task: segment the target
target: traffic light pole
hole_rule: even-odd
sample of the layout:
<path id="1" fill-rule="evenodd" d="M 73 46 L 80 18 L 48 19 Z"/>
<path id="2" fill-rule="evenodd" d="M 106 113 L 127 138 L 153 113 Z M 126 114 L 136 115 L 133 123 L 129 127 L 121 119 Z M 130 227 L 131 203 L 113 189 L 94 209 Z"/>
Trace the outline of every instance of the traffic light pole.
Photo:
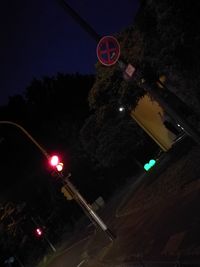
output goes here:
<path id="1" fill-rule="evenodd" d="M 115 236 L 112 232 L 101 219 L 92 209 L 91 207 L 75 187 L 69 180 L 70 174 L 66 177 L 60 172 L 56 171 L 56 175 L 60 178 L 64 186 L 69 193 L 72 197 L 80 206 L 91 221 L 94 224 L 100 227 L 108 236 L 111 241 L 115 240 Z M 50 156 L 47 152 L 24 128 L 20 125 L 11 121 L 0 121 L 0 124 L 4 124 L 11 125 L 19 129 L 30 139 L 32 143 L 37 146 L 37 147 L 47 159 L 49 162 Z M 55 248 L 51 246 L 52 245 L 46 237 L 46 240 L 54 251 Z M 36 220 L 34 223 L 37 224 Z"/>
<path id="2" fill-rule="evenodd" d="M 63 184 L 68 192 L 69 192 L 72 198 L 81 206 L 83 210 L 93 223 L 95 223 L 95 225 L 98 225 L 108 236 L 111 241 L 112 241 L 116 238 L 115 234 L 111 231 L 99 216 L 95 213 L 91 207 L 83 197 L 78 191 L 75 187 L 69 180 L 69 179 L 71 176 L 71 174 L 70 174 L 66 177 L 65 178 L 62 174 L 58 173 L 59 176 L 63 178 Z"/>

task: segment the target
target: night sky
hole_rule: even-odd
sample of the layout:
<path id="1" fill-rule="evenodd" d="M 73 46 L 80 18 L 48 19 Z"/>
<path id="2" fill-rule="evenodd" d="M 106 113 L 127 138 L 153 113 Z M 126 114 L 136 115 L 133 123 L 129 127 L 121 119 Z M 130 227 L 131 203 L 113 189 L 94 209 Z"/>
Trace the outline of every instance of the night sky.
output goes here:
<path id="1" fill-rule="evenodd" d="M 7 105 L 8 97 L 19 93 L 23 93 L 25 89 L 30 83 L 33 78 L 40 78 L 44 76 L 52 76 L 59 72 L 64 73 L 95 73 L 95 68 L 94 66 L 97 61 L 96 54 L 96 47 L 97 43 L 73 20 L 59 4 L 56 0 L 17 0 L 19 1 L 12 0 L 10 1 L 1 1 L 0 8 L 0 30 L 1 34 L 0 51 L 0 71 L 1 75 L 0 82 L 1 96 L 0 101 L 0 105 Z M 67 0 L 67 3 L 81 15 L 101 36 L 114 34 L 121 31 L 133 22 L 135 13 L 137 12 L 139 5 L 138 0 L 121 0 L 117 1 L 111 0 L 103 0 L 99 1 L 89 0 Z"/>

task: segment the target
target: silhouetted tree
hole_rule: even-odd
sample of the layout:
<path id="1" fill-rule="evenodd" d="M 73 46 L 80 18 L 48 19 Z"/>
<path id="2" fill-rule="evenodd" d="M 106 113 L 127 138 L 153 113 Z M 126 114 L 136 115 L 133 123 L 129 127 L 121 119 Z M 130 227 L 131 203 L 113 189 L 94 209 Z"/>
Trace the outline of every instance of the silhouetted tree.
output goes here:
<path id="1" fill-rule="evenodd" d="M 121 114 L 116 106 L 116 109 L 110 107 L 109 109 L 102 111 L 97 111 L 104 114 L 100 114 L 96 113 L 89 118 L 84 126 L 81 131 L 81 137 L 82 143 L 86 151 L 93 160 L 96 165 L 102 168 L 103 167 L 110 168 L 115 166 L 115 167 L 121 163 L 121 168 L 123 173 L 125 168 L 131 168 L 129 175 L 134 172 L 133 165 L 139 165 L 141 168 L 141 163 L 139 164 L 138 160 L 141 160 L 140 154 L 140 150 L 149 142 L 149 139 L 142 129 L 126 114 Z"/>
<path id="2" fill-rule="evenodd" d="M 175 1 L 167 0 L 163 1 L 153 0 L 154 1 L 146 0 L 141 2 L 142 4 L 136 20 L 137 26 L 143 38 L 142 46 L 143 48 L 143 65 L 146 65 L 154 71 L 158 77 L 163 74 L 165 75 L 167 87 L 177 96 L 195 113 L 199 116 L 200 114 L 200 96 L 199 91 L 200 81 L 199 77 L 200 69 L 199 57 L 200 33 L 200 20 L 199 16 L 200 4 L 198 1 Z"/>
<path id="3" fill-rule="evenodd" d="M 143 72 L 145 78 L 151 80 L 156 81 L 161 75 L 165 75 L 165 83 L 170 91 L 174 93 L 188 108 L 181 105 L 179 112 L 183 113 L 188 118 L 189 122 L 197 124 L 200 113 L 199 105 L 200 97 L 199 91 L 200 81 L 199 77 L 200 67 L 199 59 L 200 31 L 200 21 L 199 14 L 200 5 L 198 1 L 175 1 L 167 0 L 163 1 L 153 0 L 141 0 L 141 5 L 133 26 L 131 26 L 116 36 L 120 42 L 121 50 L 121 57 L 125 62 L 130 63 Z M 139 99 L 146 93 L 134 83 L 128 83 L 123 81 L 121 70 L 117 65 L 110 67 L 103 66 L 99 63 L 96 64 L 97 72 L 96 81 L 92 88 L 89 98 L 90 106 L 97 110 L 104 106 L 119 102 L 133 109 L 137 104 Z M 170 103 L 176 108 L 177 99 L 169 99 Z"/>
<path id="4" fill-rule="evenodd" d="M 6 230 L 7 225 L 3 228 L 1 233 L 5 233 L 5 239 L 1 234 L 1 241 L 6 242 L 7 247 L 0 245 L 0 249 L 4 259 L 6 251 L 10 253 L 18 252 L 26 262 L 30 261 L 30 253 L 36 259 L 42 251 L 39 251 L 34 254 L 32 252 L 36 244 L 32 235 L 34 225 L 31 222 L 31 216 L 38 218 L 44 222 L 45 228 L 51 236 L 52 240 L 56 242 L 64 230 L 72 231 L 75 220 L 83 214 L 77 206 L 77 204 L 69 204 L 61 193 L 61 183 L 50 175 L 51 171 L 47 164 L 46 160 L 40 152 L 20 130 L 7 125 L 0 125 L 1 131 L 1 172 L 3 179 L 1 179 L 1 198 L 5 201 L 23 201 L 27 203 L 26 218 L 24 225 L 24 233 L 18 233 L 16 238 L 10 239 Z M 90 111 L 88 106 L 87 99 L 88 93 L 93 83 L 94 79 L 93 75 L 79 75 L 59 74 L 54 77 L 46 77 L 40 80 L 34 79 L 30 85 L 26 90 L 24 96 L 19 95 L 11 97 L 7 106 L 1 108 L 0 113 L 1 120 L 8 120 L 16 122 L 23 126 L 48 152 L 56 150 L 63 156 L 66 172 L 70 172 L 71 168 L 75 147 L 79 145 L 78 140 L 79 131 Z M 28 236 L 24 243 L 19 246 L 19 240 L 23 240 L 24 236 Z M 20 253 L 27 247 L 26 253 Z M 76 176 L 78 182 L 79 175 L 77 171 Z"/>

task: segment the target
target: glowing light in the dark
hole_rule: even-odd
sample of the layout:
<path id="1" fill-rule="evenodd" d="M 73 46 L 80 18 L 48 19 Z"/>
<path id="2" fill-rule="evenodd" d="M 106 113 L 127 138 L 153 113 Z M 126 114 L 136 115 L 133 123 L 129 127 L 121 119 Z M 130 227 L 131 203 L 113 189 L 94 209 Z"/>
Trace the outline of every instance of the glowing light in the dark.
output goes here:
<path id="1" fill-rule="evenodd" d="M 156 163 L 157 162 L 153 159 L 151 159 L 148 164 L 147 162 L 144 166 L 144 169 L 147 171 L 151 169 Z"/>
<path id="2" fill-rule="evenodd" d="M 39 236 L 43 235 L 42 234 L 42 230 L 39 228 L 36 229 L 36 234 Z"/>
<path id="3" fill-rule="evenodd" d="M 61 172 L 63 169 L 63 162 L 62 164 L 61 162 L 57 164 L 56 167 L 57 171 Z"/>
<path id="4" fill-rule="evenodd" d="M 120 106 L 119 109 L 120 112 L 122 112 L 126 109 L 122 106 Z"/>
<path id="5" fill-rule="evenodd" d="M 57 166 L 59 164 L 59 160 L 58 156 L 54 155 L 55 156 L 52 156 L 50 160 L 50 164 L 53 166 Z"/>

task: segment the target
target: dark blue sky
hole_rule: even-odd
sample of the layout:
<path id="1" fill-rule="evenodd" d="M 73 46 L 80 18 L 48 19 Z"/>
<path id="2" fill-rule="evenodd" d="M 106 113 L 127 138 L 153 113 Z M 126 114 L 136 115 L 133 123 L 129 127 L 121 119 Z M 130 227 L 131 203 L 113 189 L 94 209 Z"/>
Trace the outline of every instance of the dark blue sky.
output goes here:
<path id="1" fill-rule="evenodd" d="M 57 72 L 70 73 L 78 72 L 83 73 L 95 73 L 95 68 L 94 66 L 97 61 L 96 52 L 96 43 L 64 10 L 58 3 L 57 0 L 12 0 L 10 1 L 1 1 L 0 8 L 0 30 L 1 34 L 0 51 L 0 88 L 1 92 L 0 105 L 7 103 L 8 97 L 18 93 L 23 93 L 25 89 L 30 83 L 33 78 L 38 78 L 55 75 Z M 65 0 L 73 8 L 101 35 L 109 35 L 114 34 L 122 30 L 132 22 L 139 5 L 139 0 L 103 0 L 99 1 L 89 0 Z"/>

